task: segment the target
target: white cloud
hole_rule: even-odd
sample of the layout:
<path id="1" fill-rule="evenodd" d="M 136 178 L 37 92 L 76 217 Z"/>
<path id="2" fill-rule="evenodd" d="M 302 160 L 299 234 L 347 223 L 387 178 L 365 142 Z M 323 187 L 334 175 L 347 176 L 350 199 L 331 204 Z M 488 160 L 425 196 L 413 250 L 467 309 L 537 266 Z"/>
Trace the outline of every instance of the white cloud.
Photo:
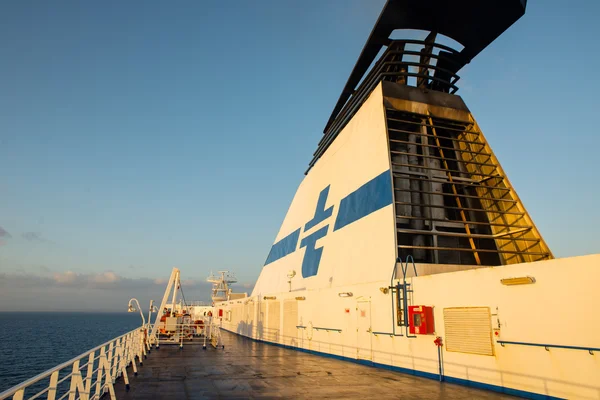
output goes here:
<path id="1" fill-rule="evenodd" d="M 105 284 L 110 284 L 118 282 L 124 279 L 112 271 L 107 271 L 100 273 L 94 273 L 88 274 L 76 273 L 72 271 L 67 271 L 63 272 L 54 273 L 52 277 L 54 282 L 59 285 L 76 285 L 86 287 L 92 287 Z"/>
<path id="2" fill-rule="evenodd" d="M 58 284 L 72 284 L 76 282 L 78 278 L 78 274 L 74 272 L 70 271 L 66 271 L 66 272 L 59 273 L 55 273 L 53 276 L 54 281 Z"/>
<path id="3" fill-rule="evenodd" d="M 112 271 L 105 271 L 97 273 L 79 273 L 70 270 L 61 272 L 36 274 L 18 273 L 0 273 L 0 311 L 122 311 L 126 309 L 126 305 L 130 298 L 136 297 L 142 305 L 149 304 L 150 298 L 159 303 L 163 296 L 167 279 L 161 278 L 126 278 Z M 184 279 L 181 284 L 187 301 L 199 300 L 204 301 L 210 301 L 211 284 L 201 279 Z M 234 292 L 240 292 L 239 287 L 251 288 L 254 284 L 242 284 L 233 288 Z"/>
<path id="4" fill-rule="evenodd" d="M 113 272 L 112 271 L 108 271 L 100 274 L 92 275 L 90 277 L 91 281 L 95 282 L 96 283 L 113 283 L 117 282 L 121 280 L 121 277 L 117 275 Z"/>

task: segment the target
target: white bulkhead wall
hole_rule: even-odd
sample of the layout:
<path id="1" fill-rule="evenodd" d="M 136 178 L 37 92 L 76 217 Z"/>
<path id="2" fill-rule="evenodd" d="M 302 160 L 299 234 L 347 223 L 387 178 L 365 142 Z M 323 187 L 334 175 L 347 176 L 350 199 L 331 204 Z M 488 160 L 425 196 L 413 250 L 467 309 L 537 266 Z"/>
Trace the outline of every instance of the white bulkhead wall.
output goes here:
<path id="1" fill-rule="evenodd" d="M 594 313 L 600 302 L 597 284 L 600 280 L 600 254 L 585 256 L 437 274 L 410 278 L 414 293 L 412 305 L 433 306 L 435 334 L 412 337 L 390 335 L 393 331 L 390 294 L 385 294 L 379 289 L 388 285 L 390 280 L 337 287 L 274 294 L 272 301 L 255 297 L 250 300 L 263 305 L 264 319 L 255 314 L 250 321 L 222 321 L 224 329 L 259 339 L 353 359 L 362 359 L 407 370 L 427 373 L 434 378 L 438 373 L 437 349 L 433 342 L 438 335 L 444 342 L 442 363 L 446 380 L 457 379 L 561 398 L 578 399 L 598 399 L 600 395 L 600 352 L 583 350 L 508 344 L 502 346 L 499 341 L 600 348 L 600 321 Z M 458 307 L 489 308 L 493 356 L 447 351 L 444 309 Z M 295 337 L 284 333 L 287 316 L 282 305 L 298 296 L 297 328 Z M 511 286 L 502 285 L 501 278 L 534 277 L 535 283 Z M 279 310 L 279 333 L 268 320 L 271 305 Z M 353 297 L 338 297 L 344 291 L 353 292 Z M 395 326 L 396 334 L 405 334 L 404 328 Z M 236 301 L 233 307 L 242 307 Z M 361 307 L 367 311 L 363 316 Z M 252 307 L 258 312 L 261 307 Z"/>
<path id="2" fill-rule="evenodd" d="M 415 305 L 434 306 L 435 335 L 446 338 L 443 309 L 451 307 L 489 307 L 492 315 L 490 323 L 493 330 L 494 356 L 475 355 L 444 350 L 444 372 L 448 376 L 562 398 L 600 399 L 600 353 L 581 350 L 537 347 L 509 344 L 502 346 L 498 341 L 600 348 L 600 319 L 594 315 L 600 304 L 600 294 L 597 288 L 600 277 L 600 254 L 582 256 L 424 276 L 412 279 Z M 420 365 L 429 364 L 429 371 L 435 374 L 436 354 L 432 347 L 433 335 L 424 335 L 410 341 L 404 346 L 396 347 L 398 355 L 393 358 L 409 367 L 414 358 L 421 359 Z M 380 337 L 374 346 L 374 362 L 385 362 L 384 349 L 388 348 L 393 340 Z M 525 277 L 534 277 L 535 283 L 511 286 L 503 285 L 500 279 Z M 399 355 L 411 353 L 409 358 Z"/>
<path id="3" fill-rule="evenodd" d="M 390 277 L 396 256 L 394 211 L 390 204 L 334 232 L 334 226 L 340 207 L 341 200 L 373 179 L 390 170 L 389 152 L 381 83 L 371 94 L 367 100 L 300 184 L 274 243 L 276 243 L 300 228 L 295 251 L 264 266 L 252 295 L 275 293 L 289 290 L 287 274 L 292 270 L 297 274 L 292 280 L 292 289 L 312 289 L 346 285 L 362 282 L 376 281 Z M 301 271 L 306 248 L 300 248 L 301 239 L 328 225 L 327 234 L 316 242 L 316 248 L 323 247 L 318 273 L 314 276 L 303 279 Z M 325 209 L 333 207 L 331 216 L 305 231 L 305 224 L 314 218 L 320 193 L 329 186 Z"/>

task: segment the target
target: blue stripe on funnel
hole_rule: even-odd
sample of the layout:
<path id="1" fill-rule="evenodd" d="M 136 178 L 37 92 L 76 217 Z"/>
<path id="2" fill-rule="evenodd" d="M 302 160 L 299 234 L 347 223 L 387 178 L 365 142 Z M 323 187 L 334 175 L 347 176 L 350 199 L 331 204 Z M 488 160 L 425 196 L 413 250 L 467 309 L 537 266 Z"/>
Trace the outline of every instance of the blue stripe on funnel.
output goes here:
<path id="1" fill-rule="evenodd" d="M 299 239 L 300 231 L 300 227 L 298 229 L 282 239 L 273 245 L 265 263 L 265 265 L 269 264 L 294 252 L 296 248 Z"/>
<path id="2" fill-rule="evenodd" d="M 306 247 L 306 250 L 302 265 L 302 277 L 306 278 L 317 274 L 323 250 L 323 247 L 315 248 L 316 241 L 326 236 L 329 226 L 328 224 L 303 239 L 300 244 L 300 248 Z"/>
<path id="3" fill-rule="evenodd" d="M 390 170 L 388 170 L 378 176 L 365 184 L 341 200 L 338 213 L 334 227 L 334 231 L 342 228 L 388 205 L 392 204 L 393 199 L 392 192 Z"/>

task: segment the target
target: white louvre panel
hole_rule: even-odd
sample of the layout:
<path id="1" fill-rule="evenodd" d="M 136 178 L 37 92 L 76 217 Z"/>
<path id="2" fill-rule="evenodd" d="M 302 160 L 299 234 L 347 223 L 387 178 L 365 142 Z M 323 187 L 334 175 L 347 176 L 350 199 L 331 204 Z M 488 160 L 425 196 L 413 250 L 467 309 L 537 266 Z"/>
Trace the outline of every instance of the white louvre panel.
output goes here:
<path id="1" fill-rule="evenodd" d="M 247 324 L 247 334 L 253 337 L 256 333 L 256 325 L 254 322 L 257 317 L 256 316 L 256 304 L 252 302 L 249 306 Z"/>
<path id="2" fill-rule="evenodd" d="M 267 315 L 266 314 L 267 306 L 266 302 L 262 302 L 261 304 L 260 302 L 260 307 L 258 319 L 259 323 L 260 323 L 264 326 L 266 323 L 266 319 Z"/>
<path id="3" fill-rule="evenodd" d="M 240 321 L 237 328 L 237 332 L 243 335 L 253 335 L 252 328 L 252 322 L 254 318 L 254 304 L 244 304 L 242 308 L 241 314 Z"/>
<path id="4" fill-rule="evenodd" d="M 234 320 L 236 324 L 239 324 L 243 317 L 243 307 L 242 305 L 238 305 L 237 307 L 236 305 L 236 316 L 235 320 Z"/>
<path id="5" fill-rule="evenodd" d="M 297 332 L 298 310 L 298 304 L 296 300 L 284 300 L 284 314 L 283 339 L 283 343 L 287 345 L 296 345 Z"/>
<path id="6" fill-rule="evenodd" d="M 445 339 L 445 345 L 447 351 L 493 356 L 494 352 L 492 341 L 491 318 L 489 307 L 466 307 L 464 308 L 445 308 L 444 313 Z"/>
<path id="7" fill-rule="evenodd" d="M 268 327 L 265 337 L 266 335 L 267 340 L 278 341 L 279 332 L 280 326 L 280 301 L 270 301 L 268 305 L 268 312 L 267 327 Z"/>
<path id="8" fill-rule="evenodd" d="M 237 306 L 233 306 L 232 309 L 232 314 L 231 321 L 236 324 L 239 323 L 239 307 Z"/>

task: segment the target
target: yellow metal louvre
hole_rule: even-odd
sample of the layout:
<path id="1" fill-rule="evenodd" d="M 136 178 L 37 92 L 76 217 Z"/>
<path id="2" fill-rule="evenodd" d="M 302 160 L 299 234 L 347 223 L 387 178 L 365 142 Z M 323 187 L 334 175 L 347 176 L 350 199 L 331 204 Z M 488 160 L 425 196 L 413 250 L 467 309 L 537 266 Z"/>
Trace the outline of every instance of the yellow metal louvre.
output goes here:
<path id="1" fill-rule="evenodd" d="M 270 301 L 268 305 L 267 333 L 267 340 L 278 341 L 280 325 L 280 301 Z"/>
<path id="2" fill-rule="evenodd" d="M 459 308 L 444 308 L 445 344 L 447 351 L 493 356 L 494 354 L 492 339 L 491 316 L 489 307 L 463 307 Z"/>
<path id="3" fill-rule="evenodd" d="M 298 319 L 298 304 L 296 300 L 284 300 L 284 316 L 283 337 L 284 343 L 288 345 L 294 345 L 296 344 Z"/>

